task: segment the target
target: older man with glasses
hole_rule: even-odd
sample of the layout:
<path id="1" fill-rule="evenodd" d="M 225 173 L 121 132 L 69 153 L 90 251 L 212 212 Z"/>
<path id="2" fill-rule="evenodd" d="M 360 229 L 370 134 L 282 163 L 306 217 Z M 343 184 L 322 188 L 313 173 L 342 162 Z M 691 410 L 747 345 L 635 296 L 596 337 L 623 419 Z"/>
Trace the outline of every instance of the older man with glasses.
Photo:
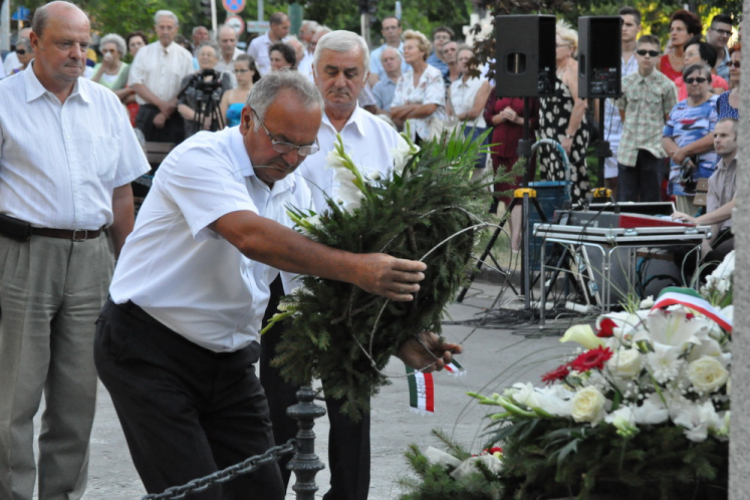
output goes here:
<path id="1" fill-rule="evenodd" d="M 310 190 L 295 171 L 305 158 L 317 151 L 323 104 L 319 91 L 298 71 L 269 72 L 254 86 L 243 109 L 239 126 L 212 133 L 200 132 L 172 151 L 159 168 L 150 192 L 139 213 L 137 226 L 121 252 L 110 289 L 110 297 L 98 322 L 94 353 L 98 373 L 113 399 L 135 466 L 149 493 L 157 493 L 240 462 L 275 445 L 267 401 L 254 367 L 260 356 L 259 331 L 269 297 L 269 285 L 281 270 L 350 282 L 367 291 L 396 300 L 410 300 L 423 276 L 424 264 L 380 254 L 354 254 L 325 247 L 292 230 L 287 206 L 310 207 Z M 197 494 L 192 498 L 205 500 L 245 498 L 284 499 L 279 465 L 270 462 L 255 472 Z M 443 345 L 433 338 L 433 347 Z"/>

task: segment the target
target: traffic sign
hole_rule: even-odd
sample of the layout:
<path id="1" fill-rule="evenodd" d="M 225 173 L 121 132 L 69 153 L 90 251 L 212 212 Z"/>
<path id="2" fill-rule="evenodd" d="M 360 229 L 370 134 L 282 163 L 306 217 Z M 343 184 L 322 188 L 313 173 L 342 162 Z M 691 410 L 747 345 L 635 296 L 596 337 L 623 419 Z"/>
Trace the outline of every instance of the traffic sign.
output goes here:
<path id="1" fill-rule="evenodd" d="M 17 21 L 28 21 L 30 14 L 30 10 L 23 6 L 18 6 L 17 10 L 13 13 L 11 19 Z"/>
<path id="2" fill-rule="evenodd" d="M 261 33 L 265 33 L 270 27 L 270 23 L 267 21 L 247 21 L 247 32 Z"/>
<path id="3" fill-rule="evenodd" d="M 245 28 L 245 21 L 241 17 L 236 15 L 232 15 L 227 17 L 225 21 L 225 25 L 232 27 L 238 36 L 244 32 Z"/>
<path id="4" fill-rule="evenodd" d="M 224 7 L 228 12 L 237 13 L 241 12 L 246 6 L 246 0 L 221 0 Z"/>

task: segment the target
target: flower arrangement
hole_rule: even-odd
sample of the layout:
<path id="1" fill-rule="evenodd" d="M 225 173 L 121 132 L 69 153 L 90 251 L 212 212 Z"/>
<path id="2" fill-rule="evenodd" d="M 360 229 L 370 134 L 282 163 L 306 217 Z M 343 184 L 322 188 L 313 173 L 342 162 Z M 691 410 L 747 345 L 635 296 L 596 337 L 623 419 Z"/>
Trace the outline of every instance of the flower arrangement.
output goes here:
<path id="1" fill-rule="evenodd" d="M 703 290 L 707 299 L 690 289 L 666 288 L 656 300 L 643 301 L 645 308 L 605 314 L 598 318 L 594 326 L 579 325 L 568 328 L 561 340 L 582 346 L 569 360 L 542 376 L 543 385 L 517 383 L 500 394 L 488 396 L 468 393 L 482 404 L 500 408 L 489 415 L 489 446 L 499 444 L 503 446 L 501 470 L 493 477 L 480 468 L 475 468 L 473 489 L 483 494 L 461 496 L 467 499 L 512 499 L 574 497 L 586 500 L 594 495 L 609 499 L 646 499 L 727 498 L 729 429 L 731 382 L 730 371 L 731 317 L 731 270 L 732 254 Z M 418 500 L 443 497 L 416 494 L 427 490 L 448 491 L 445 481 L 452 466 L 442 466 L 444 477 L 424 466 L 414 457 L 436 464 L 414 448 L 406 454 L 421 479 L 403 499 Z M 449 445 L 451 454 L 461 459 L 456 444 Z M 497 486 L 488 497 L 489 484 Z"/>
<path id="2" fill-rule="evenodd" d="M 277 349 L 274 362 L 288 382 L 297 385 L 309 384 L 313 378 L 323 378 L 327 396 L 347 400 L 341 409 L 355 418 L 369 407 L 369 398 L 388 380 L 381 372 L 391 356 L 408 339 L 427 329 L 439 333 L 442 313 L 465 278 L 477 231 L 485 225 L 483 210 L 489 203 L 486 181 L 471 181 L 475 159 L 481 151 L 483 137 L 476 141 L 467 140 L 458 132 L 445 140 L 428 142 L 420 150 L 403 134 L 398 149 L 391 151 L 394 162 L 391 175 L 386 178 L 364 175 L 348 155 L 340 138 L 327 159 L 327 167 L 334 170 L 336 183 L 340 186 L 337 199 L 327 199 L 328 210 L 322 214 L 291 209 L 290 213 L 299 230 L 312 239 L 329 246 L 357 253 L 382 252 L 401 258 L 424 261 L 429 267 L 413 301 L 396 303 L 368 293 L 350 284 L 307 276 L 301 277 L 302 286 L 286 297 L 273 321 L 287 320 L 291 323 Z"/>

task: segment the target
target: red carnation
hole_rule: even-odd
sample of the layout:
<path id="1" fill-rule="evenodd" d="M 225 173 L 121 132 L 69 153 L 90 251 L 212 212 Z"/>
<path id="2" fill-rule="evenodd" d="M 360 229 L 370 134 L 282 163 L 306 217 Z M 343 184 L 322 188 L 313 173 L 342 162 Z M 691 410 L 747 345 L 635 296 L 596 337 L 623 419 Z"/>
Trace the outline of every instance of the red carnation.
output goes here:
<path id="1" fill-rule="evenodd" d="M 580 372 L 584 372 L 594 369 L 602 370 L 604 367 L 604 363 L 611 358 L 613 354 L 610 348 L 598 347 L 599 348 L 592 349 L 583 353 L 570 363 L 570 367 Z"/>
<path id="2" fill-rule="evenodd" d="M 613 330 L 617 325 L 613 319 L 609 318 L 604 318 L 600 323 L 599 328 L 596 334 L 598 337 L 602 338 L 613 337 Z"/>
<path id="3" fill-rule="evenodd" d="M 570 368 L 568 364 L 564 364 L 542 376 L 542 381 L 549 385 L 554 382 L 564 380 L 568 376 L 570 372 Z"/>

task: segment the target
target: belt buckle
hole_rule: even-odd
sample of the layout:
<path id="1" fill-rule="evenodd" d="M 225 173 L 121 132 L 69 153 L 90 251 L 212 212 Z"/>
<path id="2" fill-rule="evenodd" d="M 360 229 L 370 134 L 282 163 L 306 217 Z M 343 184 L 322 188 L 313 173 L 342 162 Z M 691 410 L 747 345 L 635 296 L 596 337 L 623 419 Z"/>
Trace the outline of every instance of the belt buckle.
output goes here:
<path id="1" fill-rule="evenodd" d="M 75 242 L 82 242 L 86 240 L 88 235 L 88 230 L 83 229 L 85 230 L 74 230 L 73 233 L 72 240 Z M 76 236 L 78 232 L 83 232 L 83 237 L 81 238 L 77 238 Z"/>

